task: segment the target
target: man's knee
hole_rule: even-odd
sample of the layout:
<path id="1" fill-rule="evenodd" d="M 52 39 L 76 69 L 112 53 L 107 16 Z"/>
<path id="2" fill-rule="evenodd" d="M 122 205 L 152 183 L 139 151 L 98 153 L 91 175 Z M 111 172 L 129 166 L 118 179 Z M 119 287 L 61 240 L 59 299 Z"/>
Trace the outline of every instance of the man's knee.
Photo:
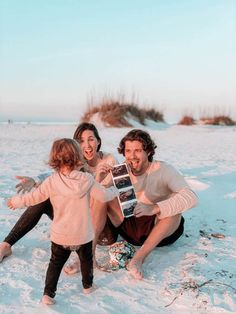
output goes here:
<path id="1" fill-rule="evenodd" d="M 157 246 L 159 247 L 168 245 L 172 244 L 178 240 L 181 236 L 183 234 L 184 228 L 184 221 L 185 221 L 182 215 L 177 215 L 180 217 L 175 217 L 175 220 L 173 217 L 173 220 L 177 223 L 173 226 L 172 224 L 172 229 L 169 230 L 171 231 L 167 235 Z"/>
<path id="2" fill-rule="evenodd" d="M 159 223 L 168 225 L 172 226 L 175 225 L 177 226 L 176 229 L 180 223 L 182 215 L 180 214 L 176 214 L 178 215 L 167 217 L 162 219 L 158 219 L 158 216 L 155 221 L 155 225 L 158 225 Z"/>

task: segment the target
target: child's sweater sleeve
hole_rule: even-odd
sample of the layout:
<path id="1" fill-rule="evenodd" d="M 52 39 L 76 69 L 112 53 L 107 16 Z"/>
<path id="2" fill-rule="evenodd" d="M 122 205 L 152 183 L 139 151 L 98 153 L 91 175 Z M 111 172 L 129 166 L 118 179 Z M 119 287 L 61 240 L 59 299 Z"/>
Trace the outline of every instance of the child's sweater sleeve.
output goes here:
<path id="1" fill-rule="evenodd" d="M 48 199 L 49 197 L 49 178 L 46 179 L 46 180 L 42 182 L 42 183 L 39 187 L 32 191 L 26 194 L 18 195 L 15 196 L 11 198 L 11 200 L 14 206 L 18 208 L 20 208 L 28 206 L 32 206 L 40 203 Z"/>

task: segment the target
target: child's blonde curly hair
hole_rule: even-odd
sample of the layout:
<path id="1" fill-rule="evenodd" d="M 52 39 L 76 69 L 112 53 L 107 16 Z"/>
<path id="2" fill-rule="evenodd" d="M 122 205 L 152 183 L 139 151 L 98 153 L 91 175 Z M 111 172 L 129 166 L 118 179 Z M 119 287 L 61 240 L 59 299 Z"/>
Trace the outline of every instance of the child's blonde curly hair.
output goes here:
<path id="1" fill-rule="evenodd" d="M 75 140 L 67 138 L 63 138 L 61 139 L 55 140 L 53 144 L 51 149 L 48 163 L 50 167 L 58 171 L 63 167 L 67 167 L 71 170 L 84 166 L 84 159 L 80 149 L 79 145 Z"/>

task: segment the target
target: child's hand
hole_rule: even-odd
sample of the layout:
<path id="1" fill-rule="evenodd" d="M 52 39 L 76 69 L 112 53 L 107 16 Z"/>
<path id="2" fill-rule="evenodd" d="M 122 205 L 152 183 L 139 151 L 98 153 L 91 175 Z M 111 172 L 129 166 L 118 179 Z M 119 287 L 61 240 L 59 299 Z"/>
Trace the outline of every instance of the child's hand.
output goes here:
<path id="1" fill-rule="evenodd" d="M 7 200 L 7 205 L 9 208 L 14 210 L 15 209 L 17 208 L 13 205 L 13 203 L 11 198 Z"/>

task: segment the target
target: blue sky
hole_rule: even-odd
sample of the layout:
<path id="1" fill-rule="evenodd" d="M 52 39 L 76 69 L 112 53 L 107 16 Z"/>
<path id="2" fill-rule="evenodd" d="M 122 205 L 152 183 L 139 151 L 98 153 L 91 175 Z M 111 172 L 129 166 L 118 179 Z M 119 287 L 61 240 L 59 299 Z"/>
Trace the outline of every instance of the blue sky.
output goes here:
<path id="1" fill-rule="evenodd" d="M 92 95 L 97 102 L 105 94 L 117 95 L 124 94 L 128 102 L 134 95 L 139 105 L 159 107 L 171 120 L 185 113 L 196 113 L 209 110 L 221 110 L 236 118 L 236 87 L 236 0 L 118 0 L 42 0 L 38 1 L 24 0 L 0 0 L 0 122 L 7 119 L 22 120 L 60 120 L 77 121 L 86 109 L 88 99 Z"/>

